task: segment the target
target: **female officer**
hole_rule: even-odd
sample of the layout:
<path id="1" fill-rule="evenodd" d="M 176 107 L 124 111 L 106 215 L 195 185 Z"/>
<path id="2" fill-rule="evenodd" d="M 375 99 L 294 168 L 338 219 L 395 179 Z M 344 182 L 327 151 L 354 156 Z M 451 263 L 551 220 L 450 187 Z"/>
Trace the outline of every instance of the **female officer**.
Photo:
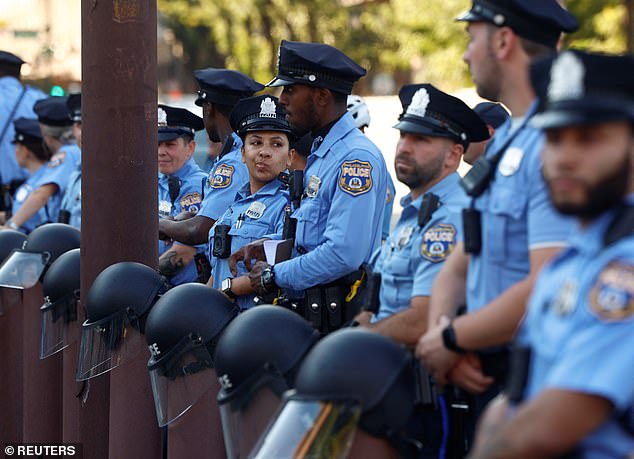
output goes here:
<path id="1" fill-rule="evenodd" d="M 19 118 L 14 121 L 15 131 L 15 135 L 14 139 L 16 160 L 19 166 L 28 170 L 30 175 L 26 181 L 17 189 L 14 195 L 12 205 L 12 213 L 15 214 L 34 190 L 38 188 L 43 179 L 45 180 L 48 170 L 46 166 L 50 156 L 44 148 L 42 144 L 42 136 L 39 124 L 36 119 Z M 46 214 L 43 207 L 40 210 L 16 228 L 14 228 L 9 222 L 9 226 L 27 234 L 40 224 L 47 222 Z"/>
<path id="2" fill-rule="evenodd" d="M 283 231 L 285 209 L 289 204 L 288 192 L 283 189 L 284 185 L 278 179 L 278 175 L 286 169 L 290 158 L 289 151 L 289 140 L 294 136 L 285 117 L 285 111 L 278 103 L 278 99 L 269 95 L 262 95 L 241 100 L 232 111 L 230 118 L 231 126 L 243 141 L 242 158 L 249 172 L 249 182 L 244 185 L 236 195 L 236 200 L 210 230 L 209 237 L 212 273 L 209 285 L 220 289 L 243 309 L 253 306 L 254 295 L 243 263 L 238 264 L 238 277 L 234 279 L 230 272 L 227 257 L 244 245 L 270 234 L 279 234 Z"/>
<path id="3" fill-rule="evenodd" d="M 42 172 L 41 178 L 33 187 L 32 191 L 14 212 L 12 218 L 6 222 L 5 226 L 14 229 L 22 227 L 33 217 L 39 215 L 36 225 L 44 223 L 57 221 L 62 197 L 65 193 L 69 175 L 77 168 L 81 161 L 81 152 L 75 141 L 72 131 L 73 122 L 70 118 L 65 97 L 50 97 L 39 101 L 33 107 L 38 118 L 44 149 L 51 157 L 46 166 L 46 172 Z"/>

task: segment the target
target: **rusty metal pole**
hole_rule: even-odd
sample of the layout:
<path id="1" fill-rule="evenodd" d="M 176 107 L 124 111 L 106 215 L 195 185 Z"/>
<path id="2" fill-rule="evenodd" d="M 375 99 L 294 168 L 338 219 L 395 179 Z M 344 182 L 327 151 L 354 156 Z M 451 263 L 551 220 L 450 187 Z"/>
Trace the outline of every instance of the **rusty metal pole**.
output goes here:
<path id="1" fill-rule="evenodd" d="M 22 291 L 8 288 L 0 288 L 0 309 L 3 313 L 0 317 L 0 411 L 4 415 L 0 416 L 0 427 L 1 439 L 8 443 L 13 442 L 18 443 L 23 441 L 23 412 L 22 399 L 23 377 L 23 322 Z"/>
<path id="2" fill-rule="evenodd" d="M 109 265 L 124 260 L 137 261 L 156 268 L 158 258 L 157 137 L 157 73 L 156 0 L 82 0 L 82 205 L 81 296 L 85 299 L 90 286 L 98 274 Z M 84 445 L 84 456 L 92 458 L 160 458 L 161 439 L 155 416 L 145 359 L 137 359 L 92 380 L 86 404 L 81 411 L 81 440 Z"/>

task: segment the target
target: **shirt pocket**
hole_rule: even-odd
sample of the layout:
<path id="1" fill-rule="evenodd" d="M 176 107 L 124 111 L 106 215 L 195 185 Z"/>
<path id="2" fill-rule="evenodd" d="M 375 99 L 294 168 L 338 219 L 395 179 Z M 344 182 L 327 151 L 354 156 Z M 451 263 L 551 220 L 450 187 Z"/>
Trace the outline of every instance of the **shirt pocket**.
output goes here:
<path id="1" fill-rule="evenodd" d="M 321 208 L 321 202 L 316 197 L 308 200 L 303 201 L 300 207 L 292 214 L 292 218 L 297 220 L 296 238 L 298 245 L 307 250 L 312 250 L 322 241 L 323 233 L 325 230 L 320 220 Z"/>
<path id="2" fill-rule="evenodd" d="M 232 236 L 232 250 L 235 251 L 244 245 L 254 241 L 270 233 L 269 225 L 263 222 L 251 220 L 244 220 L 240 228 L 236 228 L 236 224 L 233 224 L 228 234 Z"/>
<path id="3" fill-rule="evenodd" d="M 493 261 L 500 262 L 521 259 L 524 264 L 527 252 L 527 227 L 526 214 L 528 202 L 527 191 L 514 175 L 505 180 L 497 177 L 496 180 L 504 180 L 502 183 L 494 183 L 494 188 L 490 196 L 488 210 L 488 218 L 483 223 L 483 235 L 488 246 L 487 256 Z"/>

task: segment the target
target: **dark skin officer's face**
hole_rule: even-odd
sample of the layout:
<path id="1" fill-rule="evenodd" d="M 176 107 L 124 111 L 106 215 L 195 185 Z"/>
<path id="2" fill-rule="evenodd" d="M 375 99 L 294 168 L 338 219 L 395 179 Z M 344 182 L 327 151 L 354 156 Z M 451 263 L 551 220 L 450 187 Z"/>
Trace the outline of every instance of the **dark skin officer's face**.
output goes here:
<path id="1" fill-rule="evenodd" d="M 287 110 L 287 120 L 296 133 L 300 136 L 319 127 L 319 117 L 318 117 L 316 100 L 318 88 L 308 86 L 299 84 L 284 86 L 283 90 L 279 98 L 279 103 Z"/>

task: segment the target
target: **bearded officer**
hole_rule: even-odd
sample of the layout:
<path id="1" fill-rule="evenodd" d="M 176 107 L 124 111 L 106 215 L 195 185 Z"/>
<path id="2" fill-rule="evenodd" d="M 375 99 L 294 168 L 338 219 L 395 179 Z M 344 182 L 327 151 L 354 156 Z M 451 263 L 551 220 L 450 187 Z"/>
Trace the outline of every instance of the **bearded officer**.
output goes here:
<path id="1" fill-rule="evenodd" d="M 510 410 L 504 398 L 492 404 L 485 416 L 486 428 L 482 428 L 472 458 L 558 457 L 575 458 L 625 458 L 634 456 L 634 355 L 630 351 L 634 346 L 634 121 L 634 57 L 601 55 L 569 51 L 533 64 L 532 79 L 544 107 L 534 121 L 545 130 L 544 174 L 552 202 L 559 212 L 577 217 L 578 226 L 570 240 L 570 246 L 545 267 L 537 280 L 519 336 L 519 344 L 526 347 L 517 352 L 517 378 L 508 395 L 514 406 Z"/>

